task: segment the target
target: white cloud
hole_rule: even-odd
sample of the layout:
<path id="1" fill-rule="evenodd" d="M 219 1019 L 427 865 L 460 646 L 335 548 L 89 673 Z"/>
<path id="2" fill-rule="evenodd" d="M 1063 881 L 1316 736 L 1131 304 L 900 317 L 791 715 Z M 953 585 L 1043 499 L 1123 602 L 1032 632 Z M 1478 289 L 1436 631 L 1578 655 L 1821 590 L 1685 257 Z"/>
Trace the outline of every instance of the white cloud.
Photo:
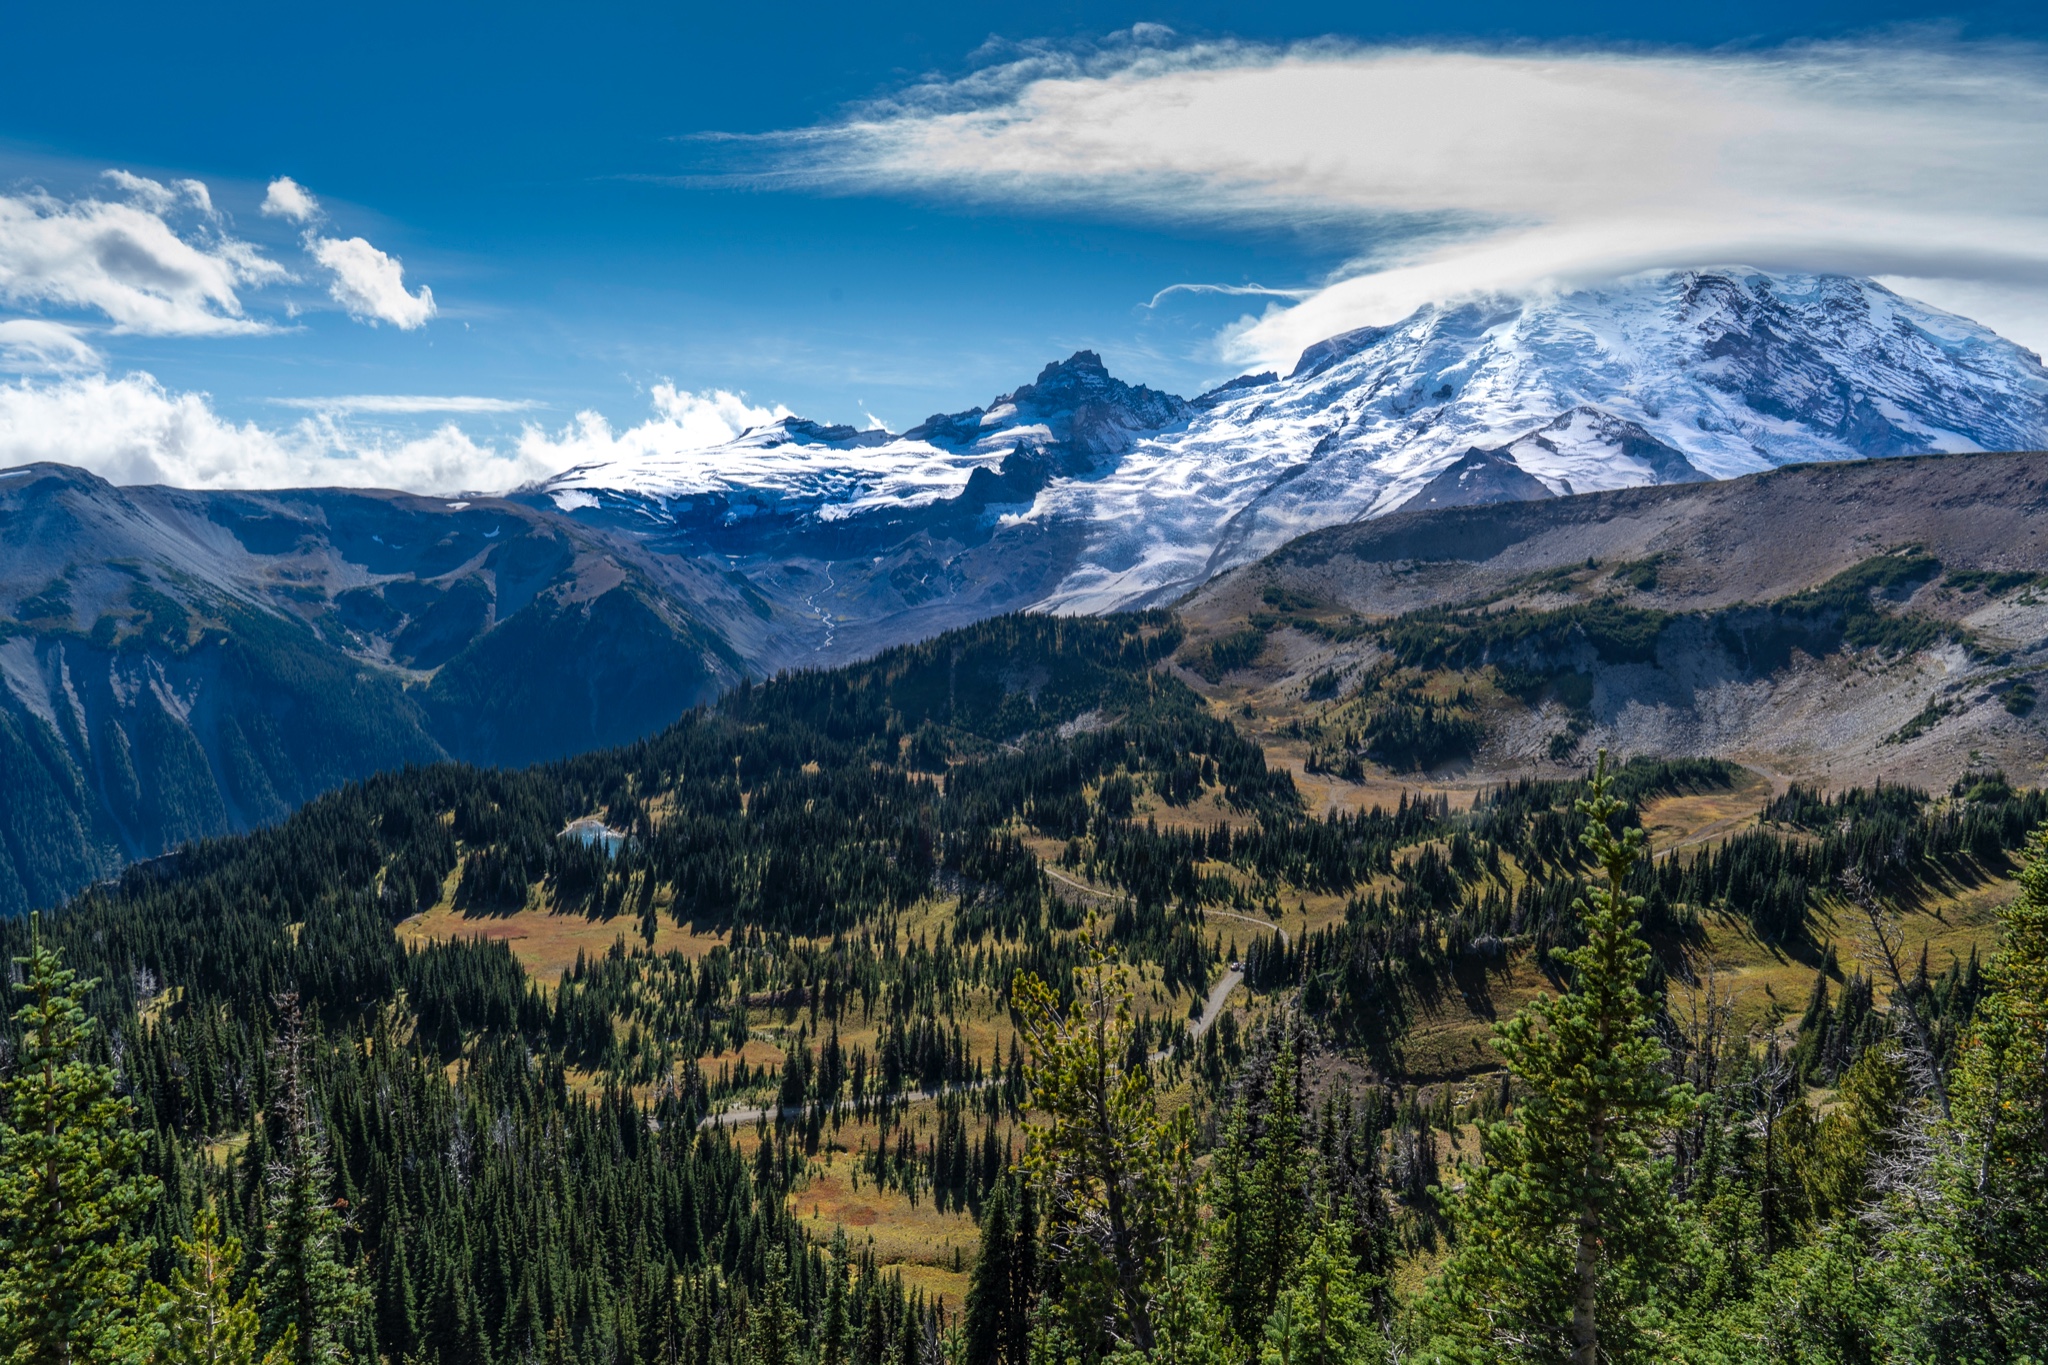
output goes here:
<path id="1" fill-rule="evenodd" d="M 281 176 L 269 183 L 259 211 L 266 216 L 281 217 L 297 223 L 306 223 L 320 216 L 321 211 L 318 202 L 310 192 L 289 177 Z"/>
<path id="2" fill-rule="evenodd" d="M 1243 360 L 1287 364 L 1304 345 L 1350 327 L 1390 321 L 1424 302 L 1482 290 L 1571 284 L 1653 268 L 1728 263 L 1899 276 L 1998 293 L 2014 335 L 2038 349 L 2048 343 L 2048 58 L 2037 48 L 1960 44 L 1929 38 L 1730 54 L 1540 49 L 1367 48 L 1326 42 L 1283 49 L 1236 44 L 1169 44 L 1148 33 L 1087 54 L 1031 49 L 958 82 L 925 84 L 844 122 L 774 142 L 777 176 L 850 191 L 912 191 L 1261 229 L 1314 226 L 1351 235 L 1360 260 L 1295 308 L 1276 305 L 1233 332 Z"/>
<path id="3" fill-rule="evenodd" d="M 404 439 L 352 429 L 330 415 L 316 413 L 280 431 L 227 420 L 216 414 L 205 394 L 169 391 L 146 373 L 117 378 L 98 374 L 48 381 L 0 385 L 0 467 L 39 460 L 81 465 L 119 484 L 162 483 L 191 488 L 265 488 L 319 486 L 392 487 L 434 494 L 511 488 L 555 472 L 559 465 L 544 462 L 545 452 L 529 453 L 523 444 L 509 452 L 478 443 L 450 423 L 422 437 Z"/>
<path id="4" fill-rule="evenodd" d="M 269 400 L 277 405 L 322 412 L 384 414 L 461 413 L 471 414 L 505 414 L 526 411 L 545 406 L 536 400 L 519 400 L 461 395 L 378 395 L 372 394 L 323 397 L 288 397 Z"/>
<path id="5" fill-rule="evenodd" d="M 437 311 L 431 290 L 423 285 L 416 294 L 408 293 L 404 285 L 402 264 L 360 237 L 341 239 L 308 236 L 307 249 L 319 263 L 333 273 L 329 294 L 358 320 L 390 322 L 402 330 L 412 330 L 424 325 Z"/>
<path id="6" fill-rule="evenodd" d="M 194 179 L 181 179 L 168 186 L 152 178 L 137 175 L 121 169 L 110 169 L 102 172 L 102 178 L 129 195 L 131 199 L 148 211 L 160 216 L 175 210 L 181 202 L 186 202 L 208 219 L 218 218 L 208 188 L 204 183 Z"/>
<path id="7" fill-rule="evenodd" d="M 655 385 L 650 394 L 657 417 L 616 432 L 606 418 L 594 411 L 580 411 L 572 422 L 551 436 L 538 426 L 527 426 L 518 442 L 518 453 L 528 464 L 554 472 L 576 466 L 627 461 L 641 462 L 714 447 L 732 440 L 746 430 L 795 415 L 785 406 L 763 407 L 749 404 L 743 396 L 722 389 L 697 394 L 665 383 Z"/>
<path id="8" fill-rule="evenodd" d="M 61 373 L 97 369 L 102 365 L 102 356 L 74 327 L 42 319 L 0 319 L 0 369 L 27 372 Z"/>
<path id="9" fill-rule="evenodd" d="M 178 197 L 159 183 L 121 172 L 117 184 L 131 195 L 131 202 L 117 203 L 88 198 L 65 203 L 40 191 L 0 196 L 0 300 L 19 306 L 87 310 L 105 314 L 117 332 L 156 335 L 226 335 L 268 331 L 267 324 L 245 317 L 239 290 L 290 278 L 288 272 L 253 246 L 211 230 L 187 237 L 169 225 L 159 204 L 174 205 Z M 211 205 L 185 190 L 184 195 L 206 209 Z"/>
<path id="10" fill-rule="evenodd" d="M 158 483 L 190 488 L 385 487 L 435 494 L 510 489 L 541 480 L 576 465 L 685 455 L 725 443 L 746 430 L 793 415 L 785 406 L 756 406 L 728 390 L 693 393 L 665 383 L 652 388 L 653 417 L 618 431 L 595 411 L 584 411 L 553 434 L 531 424 L 504 447 L 474 439 L 450 421 L 425 436 L 407 437 L 350 423 L 348 414 L 507 413 L 539 405 L 529 402 L 456 396 L 364 395 L 340 399 L 274 400 L 309 409 L 308 415 L 280 429 L 221 417 L 205 393 L 172 391 L 144 372 L 116 378 L 103 374 L 72 374 L 0 385 L 0 467 L 47 460 L 82 466 L 118 484 Z M 11 335 L 0 323 L 0 346 Z"/>
<path id="11" fill-rule="evenodd" d="M 743 396 L 723 389 L 697 394 L 663 382 L 652 387 L 651 398 L 660 419 L 635 430 L 662 427 L 670 434 L 674 449 L 704 448 L 727 442 L 749 429 L 794 415 L 784 406 L 763 407 L 749 404 Z"/>

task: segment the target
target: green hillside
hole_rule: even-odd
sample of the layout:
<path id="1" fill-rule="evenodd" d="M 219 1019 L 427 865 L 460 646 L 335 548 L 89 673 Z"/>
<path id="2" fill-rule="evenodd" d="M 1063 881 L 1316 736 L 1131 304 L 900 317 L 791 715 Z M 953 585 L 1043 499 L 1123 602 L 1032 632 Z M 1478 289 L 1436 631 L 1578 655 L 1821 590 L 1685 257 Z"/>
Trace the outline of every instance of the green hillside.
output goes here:
<path id="1" fill-rule="evenodd" d="M 305 1316 L 354 1360 L 726 1362 L 968 1360 L 1105 1359 L 1120 1342 L 1162 1360 L 1272 1359 L 1317 1310 L 1298 1286 L 1324 1284 L 1345 1326 L 1331 1360 L 1504 1358 L 1479 1302 L 1478 1231 L 1521 1216 L 1456 1195 L 1553 1108 L 1533 1062 L 1505 1071 L 1486 1034 L 1542 994 L 1589 990 L 1611 925 L 1581 905 L 1601 877 L 1579 780 L 1509 782 L 1457 803 L 1427 791 L 1320 815 L 1241 723 L 1178 678 L 1179 621 L 1157 613 L 1105 618 L 1004 617 L 845 668 L 742 685 L 646 741 L 523 770 L 408 766 L 318 797 L 273 829 L 189 845 L 31 924 L 0 922 L 6 951 L 26 956 L 32 932 L 96 984 L 85 996 L 140 1135 L 139 1169 L 162 1184 L 131 1225 L 154 1238 L 137 1271 L 169 1284 L 202 1205 L 214 1200 L 273 1296 L 305 1245 L 331 1250 L 330 1298 Z M 1884 1137 L 1930 1102 L 1901 1051 L 1915 1035 L 1963 1105 L 1973 1017 L 2007 999 L 1984 968 L 2027 834 L 2048 817 L 2048 796 L 1978 770 L 1950 789 L 1756 792 L 1742 770 L 1714 760 L 1623 764 L 1599 830 L 1723 829 L 1628 870 L 1644 941 L 1640 1088 L 1688 1083 L 1697 1097 L 1617 1157 L 1666 1239 L 1606 1252 L 1610 1359 L 1883 1359 L 1912 1295 L 1964 1293 L 1944 1279 L 1902 1280 L 1873 1211 L 1893 1197 Z M 1854 873 L 1904 965 L 1898 978 L 1852 934 Z M 1128 1182 L 1133 1243 L 1098 1237 L 1098 1198 Z M 325 1232 L 281 1219 L 295 1187 L 342 1213 Z M 2038 1312 L 2029 1282 L 1996 1280 L 2005 1313 Z M 1863 1299 L 1830 1302 L 1828 1276 L 1863 1277 Z M 1987 1360 L 2012 1332 L 1962 1334 Z M 34 1030 L 15 1024 L 8 1056 L 31 1057 Z M 1523 1328 L 1550 1311 L 1531 1279 Z M 1517 1357 L 1562 1358 L 1539 1337 Z"/>

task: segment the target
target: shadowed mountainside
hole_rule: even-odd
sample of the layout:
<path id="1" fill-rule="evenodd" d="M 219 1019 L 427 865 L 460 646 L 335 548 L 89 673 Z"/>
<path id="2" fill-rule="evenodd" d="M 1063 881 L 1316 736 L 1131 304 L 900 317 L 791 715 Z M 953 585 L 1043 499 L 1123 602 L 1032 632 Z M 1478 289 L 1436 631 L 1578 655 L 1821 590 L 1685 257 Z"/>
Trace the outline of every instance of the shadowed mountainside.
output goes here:
<path id="1" fill-rule="evenodd" d="M 482 763 L 523 763 L 636 739 L 718 692 L 745 671 L 739 651 L 773 628 L 756 600 L 702 565 L 661 560 L 567 521 L 496 499 L 453 501 L 379 492 L 204 493 L 114 486 L 76 469 L 42 464 L 11 472 L 0 485 L 0 764 L 8 779 L 0 810 L 0 910 L 50 902 L 87 881 L 186 841 L 277 820 L 320 791 L 382 769 L 454 756 Z"/>

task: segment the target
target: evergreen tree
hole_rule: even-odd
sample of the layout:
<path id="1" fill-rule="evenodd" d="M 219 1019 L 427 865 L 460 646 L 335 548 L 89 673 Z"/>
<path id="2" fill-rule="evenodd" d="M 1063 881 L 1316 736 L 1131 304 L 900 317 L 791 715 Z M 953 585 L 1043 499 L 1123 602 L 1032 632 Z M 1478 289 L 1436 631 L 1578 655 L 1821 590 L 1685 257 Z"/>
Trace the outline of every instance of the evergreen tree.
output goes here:
<path id="1" fill-rule="evenodd" d="M 1008 1172 L 991 1192 L 983 1211 L 980 1250 L 973 1271 L 965 1307 L 964 1335 L 969 1360 L 988 1365 L 1027 1365 L 1031 1312 L 1037 1277 L 1037 1233 L 1032 1191 Z"/>
<path id="2" fill-rule="evenodd" d="M 1909 1188 L 1896 1198 L 1887 1266 L 1898 1303 L 1883 1332 L 1900 1358 L 1946 1362 L 2017 1362 L 2042 1358 L 2048 1338 L 2048 1279 L 2042 1272 L 2043 1248 L 2048 1246 L 2048 832 L 2034 836 L 2016 900 L 2001 913 L 2004 940 L 1988 971 L 1989 983 L 1957 1071 L 1952 1123 L 1943 1129 L 1932 1179 L 1924 1191 Z"/>
<path id="3" fill-rule="evenodd" d="M 1034 973 L 1019 972 L 1010 993 L 1029 1046 L 1028 1072 L 1033 1102 L 1051 1121 L 1031 1130 L 1026 1161 L 1043 1192 L 1048 1243 L 1074 1301 L 1069 1314 L 1108 1322 L 1111 1337 L 1143 1352 L 1153 1345 L 1152 1299 L 1168 1256 L 1189 1254 L 1196 1214 L 1189 1117 L 1184 1108 L 1168 1119 L 1159 1114 L 1134 1012 L 1131 972 L 1091 938 L 1089 966 L 1076 971 L 1077 993 L 1072 1010 L 1062 1010 L 1058 996 Z"/>
<path id="4" fill-rule="evenodd" d="M 244 1285 L 239 1296 L 234 1289 L 241 1276 L 243 1249 L 239 1237 L 223 1233 L 219 1210 L 210 1204 L 195 1217 L 193 1238 L 177 1240 L 181 1262 L 167 1286 L 152 1287 L 152 1317 L 160 1335 L 154 1359 L 161 1365 L 287 1365 L 292 1358 L 293 1336 L 290 1330 L 266 1351 L 258 1352 L 259 1317 L 254 1284 Z"/>
<path id="5" fill-rule="evenodd" d="M 1234 1107 L 1222 1144 L 1211 1163 L 1208 1194 L 1215 1218 L 1210 1241 L 1215 1296 L 1225 1310 L 1237 1339 L 1248 1342 L 1257 1338 L 1284 1285 L 1290 1281 L 1313 1232 L 1309 1185 L 1310 1153 L 1304 1144 L 1299 1072 L 1295 1041 L 1291 1031 L 1283 1040 L 1266 1079 L 1265 1093 L 1256 1115 L 1242 1097 Z"/>
<path id="6" fill-rule="evenodd" d="M 1368 1288 L 1361 1282 L 1341 1218 L 1325 1218 L 1265 1323 L 1259 1354 L 1260 1365 L 1375 1365 L 1388 1359 L 1387 1343 L 1373 1319 Z"/>
<path id="7" fill-rule="evenodd" d="M 1299 1067 L 1292 1035 L 1284 1039 L 1270 1078 L 1258 1160 L 1251 1177 L 1252 1215 L 1256 1229 L 1252 1265 L 1261 1309 L 1277 1303 L 1282 1287 L 1291 1283 L 1314 1224 L 1314 1211 L 1309 1201 L 1307 1155 L 1303 1143 Z"/>
<path id="8" fill-rule="evenodd" d="M 308 1074 L 308 1045 L 296 997 L 280 1001 L 280 1027 L 274 1057 L 278 1142 L 266 1175 L 265 1261 L 261 1273 L 267 1336 L 274 1342 L 291 1338 L 293 1365 L 334 1365 L 347 1359 L 344 1345 L 352 1317 L 363 1309 L 367 1298 L 341 1260 L 338 1241 L 342 1222 L 330 1190 L 331 1178 Z"/>
<path id="9" fill-rule="evenodd" d="M 851 1329 L 849 1316 L 848 1265 L 849 1250 L 843 1226 L 835 1229 L 829 1266 L 825 1305 L 818 1333 L 818 1365 L 846 1365 Z"/>
<path id="10" fill-rule="evenodd" d="M 786 1257 L 779 1248 L 769 1253 L 765 1282 L 758 1298 L 750 1305 L 748 1328 L 744 1345 L 746 1365 L 802 1365 L 801 1321 L 790 1300 Z"/>
<path id="11" fill-rule="evenodd" d="M 130 1127 L 131 1102 L 115 1094 L 115 1073 L 88 1056 L 93 1030 L 79 1001 L 97 983 L 79 980 L 41 940 L 39 922 L 17 991 L 27 998 L 13 1017 L 22 1033 L 12 1074 L 0 1086 L 0 1301 L 0 1359 L 12 1365 L 110 1365 L 135 1359 L 143 1347 L 137 1318 L 138 1280 L 149 1246 L 129 1235 L 129 1226 L 160 1193 L 158 1182 L 136 1172 L 148 1138 Z"/>
<path id="12" fill-rule="evenodd" d="M 1228 1365 L 1241 1355 L 1231 1347 L 1227 1317 L 1210 1292 L 1211 1276 L 1206 1265 L 1170 1255 L 1154 1305 L 1156 1341 L 1149 1358 L 1155 1365 Z"/>
<path id="13" fill-rule="evenodd" d="M 1205 1185 L 1212 1218 L 1207 1231 L 1206 1261 L 1214 1296 L 1235 1340 L 1246 1340 L 1270 1307 L 1258 1300 L 1258 1215 L 1251 1176 L 1255 1160 L 1248 1100 L 1242 1094 L 1234 1102 L 1219 1145 L 1212 1155 Z"/>
<path id="14" fill-rule="evenodd" d="M 1606 887 L 1575 902 L 1585 944 L 1557 955 L 1570 972 L 1570 988 L 1557 999 L 1541 995 L 1495 1031 L 1498 1045 L 1525 1098 L 1510 1118 L 1485 1130 L 1485 1166 L 1469 1171 L 1464 1189 L 1448 1201 L 1460 1243 L 1434 1286 L 1425 1313 L 1435 1331 L 1430 1350 L 1445 1360 L 1568 1359 L 1577 1365 L 1636 1358 L 1646 1349 L 1634 1330 L 1637 1311 L 1655 1292 L 1660 1271 L 1675 1254 L 1667 1173 L 1650 1156 L 1650 1141 L 1683 1119 L 1691 1105 L 1690 1091 L 1673 1085 L 1663 1069 L 1666 1052 L 1653 1033 L 1650 1004 L 1641 987 L 1652 960 L 1636 926 L 1642 900 L 1624 889 L 1646 842 L 1639 826 L 1617 836 L 1611 826 L 1622 813 L 1603 752 L 1586 796 L 1575 807 L 1585 820 L 1584 843 L 1605 874 Z"/>
<path id="15" fill-rule="evenodd" d="M 376 1257 L 375 1326 L 380 1351 L 392 1360 L 403 1361 L 415 1351 L 418 1339 L 419 1311 L 408 1258 L 406 1225 L 410 1215 L 401 1201 L 386 1214 Z"/>

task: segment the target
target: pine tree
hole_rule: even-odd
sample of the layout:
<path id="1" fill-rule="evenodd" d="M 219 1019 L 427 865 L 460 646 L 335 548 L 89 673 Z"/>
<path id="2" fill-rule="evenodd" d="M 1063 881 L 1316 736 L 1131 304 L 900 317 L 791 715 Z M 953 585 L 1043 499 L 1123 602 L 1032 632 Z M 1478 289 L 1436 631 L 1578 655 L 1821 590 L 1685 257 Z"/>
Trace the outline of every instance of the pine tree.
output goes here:
<path id="1" fill-rule="evenodd" d="M 1039 976 L 1019 971 L 1010 994 L 1029 1045 L 1028 1071 L 1034 1103 L 1051 1121 L 1031 1130 L 1026 1161 L 1043 1193 L 1047 1244 L 1075 1301 L 1069 1308 L 1108 1325 L 1111 1337 L 1144 1352 L 1154 1343 L 1151 1301 L 1168 1256 L 1189 1254 L 1195 1221 L 1190 1119 L 1185 1108 L 1169 1118 L 1159 1115 L 1137 1030 L 1131 973 L 1098 942 L 1090 940 L 1090 966 L 1076 971 L 1077 997 L 1070 1012 Z"/>
<path id="2" fill-rule="evenodd" d="M 851 1326 L 849 1318 L 848 1271 L 849 1250 L 843 1226 L 835 1229 L 829 1264 L 826 1300 L 818 1335 L 818 1365 L 846 1365 Z"/>
<path id="3" fill-rule="evenodd" d="M 292 1358 L 293 1336 L 290 1330 L 266 1351 L 258 1352 L 259 1315 L 253 1283 L 234 1294 L 244 1253 L 239 1237 L 224 1235 L 218 1209 L 210 1204 L 196 1215 L 192 1239 L 179 1239 L 177 1245 L 182 1264 L 174 1271 L 168 1286 L 153 1286 L 151 1314 L 160 1335 L 155 1357 L 159 1365 L 287 1365 Z"/>
<path id="4" fill-rule="evenodd" d="M 1262 1312 L 1277 1301 L 1283 1286 L 1290 1283 L 1306 1247 L 1313 1224 L 1307 1187 L 1308 1157 L 1303 1145 L 1299 1072 L 1294 1040 L 1291 1036 L 1283 1040 L 1269 1083 L 1264 1130 L 1260 1137 L 1258 1161 L 1251 1174 L 1252 1214 L 1255 1224 L 1253 1271 Z"/>
<path id="5" fill-rule="evenodd" d="M 112 1365 L 136 1358 L 142 1345 L 137 1321 L 138 1279 L 150 1246 L 131 1237 L 127 1228 L 161 1192 L 156 1180 L 135 1173 L 148 1139 L 130 1127 L 131 1102 L 116 1095 L 113 1070 L 87 1058 L 93 1032 L 79 999 L 97 983 L 79 980 L 41 940 L 39 921 L 18 991 L 28 999 L 14 1015 L 22 1040 L 13 1073 L 0 1087 L 0 1306 L 0 1359 L 12 1365 Z"/>
<path id="6" fill-rule="evenodd" d="M 744 1358 L 748 1365 L 801 1365 L 800 1320 L 791 1302 L 787 1261 L 782 1250 L 770 1251 L 767 1261 L 765 1280 L 758 1298 L 750 1307 Z"/>
<path id="7" fill-rule="evenodd" d="M 409 1264 L 405 1226 L 410 1214 L 400 1199 L 386 1213 L 376 1259 L 377 1290 L 375 1296 L 376 1332 L 381 1351 L 393 1361 L 402 1361 L 415 1351 L 418 1338 L 419 1312 Z"/>
<path id="8" fill-rule="evenodd" d="M 1898 1306 L 1883 1329 L 1898 1358 L 1946 1361 L 2019 1361 L 2039 1358 L 2048 1336 L 2048 1281 L 2042 1274 L 2043 1247 L 2048 1245 L 2048 832 L 2033 837 L 2016 900 L 2001 913 L 2003 942 L 1987 973 L 1991 987 L 1979 1007 L 1956 1072 L 1952 1122 L 1938 1130 L 1937 1158 L 1928 1190 L 1909 1190 L 1895 1200 L 1897 1225 L 1886 1262 Z"/>
<path id="9" fill-rule="evenodd" d="M 983 1209 L 980 1250 L 973 1271 L 965 1308 L 965 1330 L 968 1359 L 988 1365 L 1025 1365 L 1029 1358 L 1030 1317 L 1037 1276 L 1037 1241 L 1032 1191 L 1007 1172 L 994 1188 Z"/>
<path id="10" fill-rule="evenodd" d="M 276 1117 L 281 1136 L 266 1177 L 265 1261 L 261 1271 L 266 1333 L 275 1342 L 291 1334 L 294 1365 L 334 1365 L 347 1359 L 343 1345 L 352 1317 L 365 1307 L 366 1297 L 338 1256 L 341 1218 L 330 1195 L 330 1176 L 307 1069 L 307 1043 L 296 997 L 280 1001 L 280 1028 L 275 1049 Z"/>
<path id="11" fill-rule="evenodd" d="M 1209 1242 L 1215 1293 L 1239 1341 L 1254 1341 L 1306 1248 L 1314 1222 L 1308 1215 L 1309 1153 L 1303 1141 L 1298 1060 L 1292 1035 L 1284 1038 L 1269 1075 L 1256 1138 L 1252 1112 L 1243 1097 L 1234 1106 L 1222 1144 L 1211 1163 L 1207 1194 L 1216 1217 Z"/>
<path id="12" fill-rule="evenodd" d="M 1212 1155 L 1206 1181 L 1206 1195 L 1213 1216 L 1207 1230 L 1206 1265 L 1212 1278 L 1213 1294 L 1238 1341 L 1248 1337 L 1268 1307 L 1257 1298 L 1257 1213 L 1250 1176 L 1255 1162 L 1248 1101 L 1241 1094 L 1232 1106 L 1221 1141 Z"/>
<path id="13" fill-rule="evenodd" d="M 1205 1263 L 1169 1256 L 1154 1304 L 1156 1343 L 1148 1358 L 1155 1365 L 1225 1365 L 1238 1359 L 1240 1354 L 1231 1349 L 1227 1317 L 1210 1292 L 1211 1274 Z"/>
<path id="14" fill-rule="evenodd" d="M 1525 1098 L 1509 1120 L 1487 1128 L 1485 1163 L 1448 1202 L 1460 1241 L 1424 1308 L 1436 1331 L 1430 1349 L 1445 1360 L 1568 1359 L 1577 1365 L 1634 1358 L 1644 1349 L 1632 1330 L 1637 1309 L 1652 1295 L 1660 1270 L 1674 1255 L 1668 1177 L 1650 1155 L 1650 1142 L 1690 1112 L 1691 1092 L 1670 1082 L 1641 983 L 1651 967 L 1650 952 L 1636 930 L 1642 900 L 1623 890 L 1646 842 L 1639 826 L 1617 837 L 1611 826 L 1625 808 L 1615 796 L 1603 751 L 1586 797 L 1575 806 L 1587 824 L 1582 839 L 1605 874 L 1605 887 L 1574 902 L 1585 937 L 1584 946 L 1557 954 L 1571 974 L 1570 988 L 1560 997 L 1539 996 L 1496 1032 L 1497 1043 Z"/>
<path id="15" fill-rule="evenodd" d="M 1362 1283 L 1348 1245 L 1344 1219 L 1326 1217 L 1267 1319 L 1260 1345 L 1260 1365 L 1373 1365 L 1388 1358 L 1387 1343 L 1373 1320 L 1368 1287 Z"/>

